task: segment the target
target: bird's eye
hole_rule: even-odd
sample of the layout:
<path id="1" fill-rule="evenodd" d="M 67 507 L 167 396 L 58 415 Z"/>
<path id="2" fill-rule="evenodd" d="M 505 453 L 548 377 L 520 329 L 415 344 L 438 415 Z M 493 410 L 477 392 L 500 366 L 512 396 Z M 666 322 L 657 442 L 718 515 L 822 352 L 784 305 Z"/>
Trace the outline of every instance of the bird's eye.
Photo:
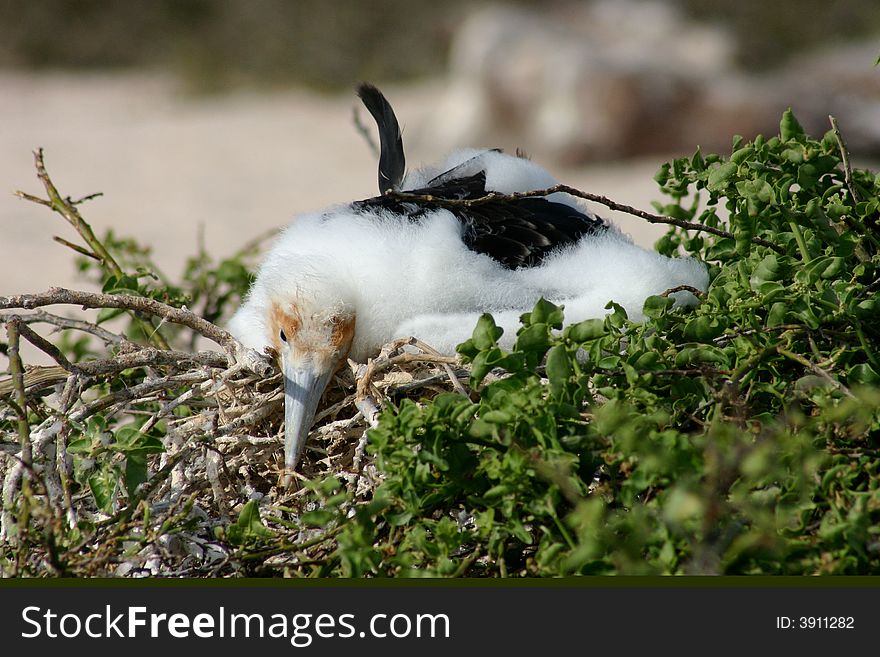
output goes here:
<path id="1" fill-rule="evenodd" d="M 281 341 L 285 343 L 287 342 L 287 338 L 283 329 L 281 329 L 280 332 L 280 337 Z"/>

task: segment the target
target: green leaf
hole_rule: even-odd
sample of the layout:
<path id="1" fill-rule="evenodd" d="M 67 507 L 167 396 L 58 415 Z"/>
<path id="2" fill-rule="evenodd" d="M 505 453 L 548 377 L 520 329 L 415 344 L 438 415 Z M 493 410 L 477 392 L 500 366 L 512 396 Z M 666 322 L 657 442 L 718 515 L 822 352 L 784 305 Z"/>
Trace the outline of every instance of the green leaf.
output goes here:
<path id="1" fill-rule="evenodd" d="M 396 527 L 407 525 L 416 517 L 414 513 L 410 511 L 405 511 L 398 513 L 386 513 L 384 517 L 389 524 Z"/>
<path id="2" fill-rule="evenodd" d="M 794 164 L 801 164 L 804 160 L 804 149 L 799 146 L 785 149 L 782 154 L 783 159 Z"/>
<path id="3" fill-rule="evenodd" d="M 671 168 L 669 163 L 665 163 L 661 165 L 658 171 L 654 176 L 654 180 L 661 186 L 665 185 L 669 179 L 670 175 L 670 168 Z"/>
<path id="4" fill-rule="evenodd" d="M 70 442 L 67 446 L 67 452 L 71 454 L 84 454 L 89 453 L 92 449 L 93 441 L 89 438 L 80 438 Z"/>
<path id="5" fill-rule="evenodd" d="M 621 359 L 619 356 L 614 355 L 610 355 L 602 358 L 596 363 L 596 367 L 602 369 L 615 369 L 619 367 Z"/>
<path id="6" fill-rule="evenodd" d="M 754 289 L 758 289 L 762 283 L 770 281 L 779 281 L 787 276 L 791 268 L 790 263 L 788 258 L 775 254 L 771 254 L 764 257 L 756 266 L 750 278 L 750 286 Z"/>
<path id="7" fill-rule="evenodd" d="M 750 180 L 742 180 L 736 184 L 737 191 L 748 203 L 748 210 L 749 216 L 756 216 L 764 205 L 776 205 L 776 199 L 775 193 L 771 185 L 764 178 Z"/>
<path id="8" fill-rule="evenodd" d="M 766 326 L 771 327 L 785 324 L 788 311 L 788 304 L 784 302 L 774 302 L 767 315 Z"/>
<path id="9" fill-rule="evenodd" d="M 109 275 L 105 281 L 102 287 L 102 293 L 109 293 L 109 291 L 115 288 L 118 280 L 118 277 L 114 275 Z"/>
<path id="10" fill-rule="evenodd" d="M 754 154 L 754 148 L 749 146 L 737 149 L 731 154 L 730 161 L 738 165 L 744 162 Z"/>
<path id="11" fill-rule="evenodd" d="M 480 418 L 476 418 L 471 424 L 468 430 L 468 434 L 472 437 L 477 438 L 490 438 L 494 436 L 497 429 L 494 425 Z"/>
<path id="12" fill-rule="evenodd" d="M 575 343 L 580 344 L 599 338 L 606 334 L 605 322 L 604 319 L 589 319 L 569 326 L 563 334 Z"/>
<path id="13" fill-rule="evenodd" d="M 276 534 L 264 525 L 260 517 L 259 506 L 256 500 L 249 500 L 242 509 L 236 522 L 227 527 L 226 534 L 227 539 L 234 545 L 245 546 L 259 541 L 273 538 Z"/>
<path id="14" fill-rule="evenodd" d="M 501 365 L 504 360 L 504 355 L 501 349 L 497 347 L 493 347 L 479 352 L 472 362 L 470 380 L 472 387 L 477 387 L 491 370 Z"/>
<path id="15" fill-rule="evenodd" d="M 546 324 L 553 328 L 558 329 L 562 327 L 563 317 L 563 308 L 552 303 L 541 297 L 536 304 L 531 312 L 527 314 L 524 323 L 527 326 L 541 323 Z"/>
<path id="16" fill-rule="evenodd" d="M 308 511 L 301 514 L 300 519 L 304 526 L 315 528 L 324 528 L 334 519 L 335 514 L 330 511 L 321 509 Z M 269 534 L 263 536 L 270 538 L 274 533 L 268 530 Z M 261 522 L 260 527 L 266 529 Z"/>
<path id="17" fill-rule="evenodd" d="M 664 500 L 663 512 L 668 521 L 675 524 L 679 524 L 689 520 L 698 518 L 704 511 L 705 500 L 699 495 L 682 487 L 674 487 Z"/>
<path id="18" fill-rule="evenodd" d="M 475 328 L 471 339 L 475 348 L 479 350 L 484 350 L 492 348 L 497 344 L 497 339 L 502 335 L 503 330 L 495 324 L 494 318 L 489 314 L 483 314 L 479 319 Z"/>
<path id="19" fill-rule="evenodd" d="M 861 363 L 850 368 L 847 373 L 847 379 L 850 385 L 858 384 L 871 385 L 875 385 L 880 384 L 880 374 L 869 364 L 865 363 Z"/>
<path id="20" fill-rule="evenodd" d="M 147 453 L 162 453 L 166 450 L 160 439 L 143 433 L 133 426 L 125 426 L 117 430 L 114 435 L 116 443 L 113 447 L 118 451 L 124 452 L 135 451 L 141 451 Z"/>
<path id="21" fill-rule="evenodd" d="M 682 367 L 689 364 L 716 363 L 724 366 L 728 366 L 728 358 L 722 350 L 716 347 L 707 345 L 687 347 L 681 350 L 675 359 L 676 367 Z"/>
<path id="22" fill-rule="evenodd" d="M 249 274 L 246 268 L 240 262 L 231 260 L 223 260 L 220 264 L 216 271 L 217 279 L 224 282 L 229 283 L 247 282 L 249 278 Z"/>
<path id="23" fill-rule="evenodd" d="M 669 296 L 652 295 L 647 297 L 643 305 L 643 311 L 646 317 L 656 319 L 660 317 L 673 307 L 674 303 L 674 299 Z"/>
<path id="24" fill-rule="evenodd" d="M 797 181 L 800 186 L 803 190 L 808 190 L 813 188 L 817 184 L 819 176 L 817 168 L 813 164 L 807 163 L 802 165 L 798 168 Z"/>
<path id="25" fill-rule="evenodd" d="M 820 278 L 825 279 L 833 279 L 838 277 L 847 270 L 847 261 L 842 257 L 832 257 L 827 265 L 822 270 L 820 274 Z"/>
<path id="26" fill-rule="evenodd" d="M 723 334 L 727 327 L 728 323 L 724 317 L 713 317 L 702 315 L 689 320 L 684 328 L 683 334 L 686 340 L 694 342 L 709 342 Z"/>
<path id="27" fill-rule="evenodd" d="M 846 260 L 841 257 L 821 256 L 813 259 L 806 267 L 805 270 L 806 278 L 810 283 L 814 283 L 820 279 L 830 279 L 837 278 L 840 274 L 845 272 L 847 265 Z"/>
<path id="28" fill-rule="evenodd" d="M 129 499 L 134 498 L 137 487 L 141 484 L 147 481 L 148 476 L 147 459 L 147 453 L 142 450 L 131 450 L 126 454 L 124 480 Z"/>
<path id="29" fill-rule="evenodd" d="M 707 188 L 711 191 L 721 191 L 727 187 L 731 179 L 736 173 L 738 169 L 738 165 L 734 162 L 730 161 L 723 164 L 710 170 L 707 182 Z"/>
<path id="30" fill-rule="evenodd" d="M 761 295 L 761 299 L 764 304 L 772 303 L 781 297 L 786 296 L 787 288 L 781 283 L 769 281 L 769 282 L 762 283 L 758 286 L 757 291 Z"/>
<path id="31" fill-rule="evenodd" d="M 855 307 L 853 312 L 861 319 L 873 319 L 880 315 L 880 299 L 870 299 L 859 302 Z"/>
<path id="32" fill-rule="evenodd" d="M 88 485 L 98 508 L 106 514 L 112 513 L 117 489 L 117 475 L 109 465 L 105 465 L 88 478 Z"/>
<path id="33" fill-rule="evenodd" d="M 485 413 L 481 414 L 481 418 L 486 422 L 494 424 L 509 424 L 513 419 L 513 415 L 507 411 L 497 410 L 492 410 Z"/>
<path id="34" fill-rule="evenodd" d="M 662 366 L 660 354 L 651 350 L 640 355 L 635 361 L 632 366 L 638 369 L 643 370 L 660 369 Z"/>
<path id="35" fill-rule="evenodd" d="M 551 391 L 558 396 L 562 391 L 572 371 L 569 353 L 564 345 L 557 345 L 550 349 L 547 356 L 547 361 L 545 370 L 550 383 Z"/>
<path id="36" fill-rule="evenodd" d="M 127 275 L 119 277 L 111 275 L 105 282 L 101 292 L 107 294 L 130 293 L 138 294 L 138 281 L 136 277 Z"/>
<path id="37" fill-rule="evenodd" d="M 515 346 L 516 349 L 528 352 L 542 352 L 549 347 L 550 339 L 549 326 L 544 323 L 534 323 L 526 327 L 518 334 Z"/>
<path id="38" fill-rule="evenodd" d="M 795 117 L 790 106 L 783 114 L 780 124 L 780 136 L 785 141 L 802 138 L 805 136 L 804 130 Z"/>
<path id="39" fill-rule="evenodd" d="M 512 490 L 510 485 L 506 483 L 496 485 L 488 489 L 483 495 L 484 499 L 489 500 L 497 499 L 507 494 Z"/>
<path id="40" fill-rule="evenodd" d="M 102 308 L 98 313 L 96 323 L 100 325 L 102 323 L 108 321 L 117 317 L 125 313 L 126 311 L 120 308 Z"/>

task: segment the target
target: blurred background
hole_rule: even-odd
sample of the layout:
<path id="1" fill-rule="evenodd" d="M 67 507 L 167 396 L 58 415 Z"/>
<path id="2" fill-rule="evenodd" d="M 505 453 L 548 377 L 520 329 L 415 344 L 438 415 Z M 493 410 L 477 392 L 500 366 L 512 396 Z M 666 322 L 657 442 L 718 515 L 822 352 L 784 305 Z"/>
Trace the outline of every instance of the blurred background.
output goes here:
<path id="1" fill-rule="evenodd" d="M 62 193 L 77 197 L 104 192 L 81 209 L 100 236 L 110 229 L 152 248 L 157 261 L 173 280 L 200 243 L 217 258 L 235 252 L 243 243 L 305 211 L 375 194 L 375 158 L 355 124 L 355 83 L 369 79 L 384 90 L 400 116 L 410 166 L 428 163 L 461 146 L 521 148 L 565 183 L 646 209 L 657 196 L 652 176 L 663 161 L 696 150 L 728 152 L 733 134 L 775 133 L 782 110 L 791 105 L 805 128 L 820 135 L 828 129 L 828 113 L 836 115 L 857 161 L 871 161 L 880 154 L 880 3 L 861 0 L 633 0 L 482 2 L 410 0 L 349 1 L 337 0 L 155 0 L 147 3 L 95 0 L 0 0 L 0 294 L 42 291 L 50 285 L 79 286 L 69 250 L 51 240 L 53 234 L 75 241 L 75 234 L 58 216 L 13 197 L 13 190 L 41 193 L 30 151 L 44 146 L 48 168 Z M 628 217 L 614 217 L 637 241 L 649 246 L 663 230 Z"/>

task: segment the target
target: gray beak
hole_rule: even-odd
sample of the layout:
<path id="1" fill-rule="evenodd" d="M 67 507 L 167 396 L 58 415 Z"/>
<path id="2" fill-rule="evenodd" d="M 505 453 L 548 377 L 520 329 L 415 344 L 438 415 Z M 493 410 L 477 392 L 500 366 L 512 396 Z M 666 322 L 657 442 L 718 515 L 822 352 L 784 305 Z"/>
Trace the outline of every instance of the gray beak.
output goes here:
<path id="1" fill-rule="evenodd" d="M 294 471 L 304 447 L 313 421 L 318 404 L 333 372 L 332 367 L 325 370 L 316 367 L 312 363 L 303 366 L 291 364 L 283 355 L 282 362 L 284 374 L 285 406 L 284 446 L 285 452 L 285 469 L 289 474 Z"/>

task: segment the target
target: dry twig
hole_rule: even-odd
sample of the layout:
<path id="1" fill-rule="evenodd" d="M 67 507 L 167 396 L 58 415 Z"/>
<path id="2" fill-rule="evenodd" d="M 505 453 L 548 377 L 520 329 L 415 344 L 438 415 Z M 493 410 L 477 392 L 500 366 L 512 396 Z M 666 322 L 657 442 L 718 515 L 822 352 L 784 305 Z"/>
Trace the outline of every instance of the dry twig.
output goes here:
<path id="1" fill-rule="evenodd" d="M 706 232 L 722 237 L 733 239 L 734 235 L 727 231 L 700 223 L 687 221 L 652 213 L 619 203 L 604 196 L 585 192 L 565 184 L 558 184 L 548 188 L 508 194 L 492 192 L 482 197 L 474 199 L 443 199 L 427 195 L 396 191 L 388 192 L 388 196 L 405 201 L 416 201 L 435 205 L 439 207 L 472 206 L 493 202 L 514 200 L 520 198 L 546 196 L 555 193 L 565 193 L 575 197 L 601 204 L 611 209 L 642 218 L 651 223 L 673 225 L 690 230 Z M 780 246 L 758 237 L 752 237 L 752 243 L 767 247 L 783 255 L 786 251 Z"/>
<path id="2" fill-rule="evenodd" d="M 829 115 L 829 119 L 833 133 L 838 144 L 844 169 L 844 173 L 845 183 L 854 203 L 858 203 L 861 199 L 855 188 L 853 177 L 852 168 L 849 157 L 849 152 L 842 135 L 836 119 L 833 115 Z"/>
<path id="3" fill-rule="evenodd" d="M 666 290 L 658 296 L 667 297 L 672 294 L 682 291 L 687 291 L 689 292 L 698 298 L 702 298 L 705 297 L 705 293 L 701 290 L 692 286 L 688 285 L 681 285 Z"/>

